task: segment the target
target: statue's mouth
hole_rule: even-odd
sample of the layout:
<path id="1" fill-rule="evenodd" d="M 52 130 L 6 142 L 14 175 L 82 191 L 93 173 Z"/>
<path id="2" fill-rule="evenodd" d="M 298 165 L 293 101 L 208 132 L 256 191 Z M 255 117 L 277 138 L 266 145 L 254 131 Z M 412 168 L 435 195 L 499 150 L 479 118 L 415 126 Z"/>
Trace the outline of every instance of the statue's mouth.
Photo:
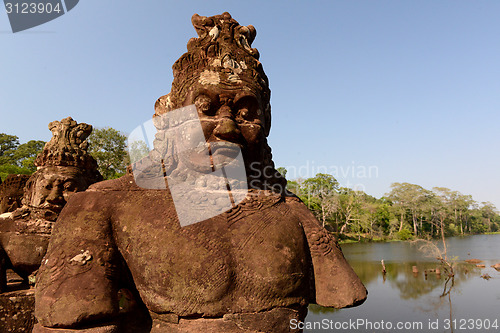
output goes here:
<path id="1" fill-rule="evenodd" d="M 215 142 L 210 142 L 209 147 L 212 158 L 217 158 L 219 157 L 225 159 L 235 159 L 241 151 L 241 146 L 240 144 L 224 141 L 219 141 Z M 214 164 L 217 164 L 217 161 L 214 161 Z"/>
<path id="2" fill-rule="evenodd" d="M 201 172 L 212 172 L 221 168 L 233 162 L 241 152 L 242 149 L 240 144 L 224 141 L 218 141 L 214 142 L 209 142 L 206 144 L 196 148 L 181 153 L 181 159 L 188 164 L 189 167 Z"/>
<path id="3" fill-rule="evenodd" d="M 47 202 L 45 203 L 39 207 L 39 209 L 49 211 L 56 213 L 60 213 L 64 206 L 64 204 L 57 204 L 47 203 Z"/>
<path id="4" fill-rule="evenodd" d="M 57 205 L 49 203 L 45 203 L 41 205 L 35 206 L 30 205 L 28 206 L 31 212 L 32 216 L 34 216 L 37 218 L 41 218 L 50 221 L 55 221 L 62 210 L 64 206 L 65 205 Z"/>

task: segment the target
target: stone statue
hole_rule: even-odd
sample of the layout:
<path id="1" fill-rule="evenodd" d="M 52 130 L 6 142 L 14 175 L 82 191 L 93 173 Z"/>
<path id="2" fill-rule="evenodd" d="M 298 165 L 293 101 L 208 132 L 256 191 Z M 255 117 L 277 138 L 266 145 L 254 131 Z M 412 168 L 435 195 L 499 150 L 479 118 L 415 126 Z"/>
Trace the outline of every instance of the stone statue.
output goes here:
<path id="1" fill-rule="evenodd" d="M 6 256 L 4 265 L 0 265 L 0 290 L 5 290 L 5 276 L 7 268 L 11 268 L 26 281 L 31 274 L 37 270 L 46 251 L 54 222 L 68 199 L 74 193 L 86 190 L 88 186 L 103 179 L 97 170 L 97 162 L 86 152 L 87 144 L 85 140 L 92 131 L 92 126 L 83 123 L 79 124 L 70 117 L 59 121 L 50 122 L 49 129 L 53 132 L 53 136 L 35 160 L 37 171 L 31 175 L 25 183 L 24 193 L 21 207 L 16 206 L 17 201 L 11 204 L 8 212 L 0 215 L 0 251 Z M 17 177 L 19 182 L 24 177 Z"/>
<path id="2" fill-rule="evenodd" d="M 5 213 L 9 213 L 14 211 L 22 206 L 23 190 L 26 183 L 29 178 L 29 175 L 16 174 L 8 175 L 4 182 L 0 184 L 0 216 Z"/>
<path id="3" fill-rule="evenodd" d="M 291 332 L 290 319 L 304 320 L 309 303 L 339 308 L 361 304 L 366 299 L 366 290 L 344 257 L 334 238 L 326 231 L 302 202 L 285 189 L 286 181 L 274 168 L 267 140 L 271 123 L 269 86 L 257 50 L 250 46 L 256 34 L 254 26 L 241 26 L 227 13 L 211 17 L 193 16 L 192 21 L 199 37 L 189 40 L 188 51 L 173 65 L 174 77 L 171 92 L 156 101 L 153 123 L 158 130 L 150 153 L 132 165 L 122 178 L 93 184 L 87 191 L 73 195 L 59 217 L 47 253 L 40 268 L 36 289 L 36 316 L 39 321 L 33 332 L 214 332 Z M 232 178 L 227 175 L 238 168 L 241 152 L 246 179 Z M 178 120 L 184 117 L 187 125 L 176 129 Z M 226 209 L 213 209 L 223 207 L 224 194 L 229 205 Z M 201 126 L 202 143 L 198 145 L 200 135 L 195 126 Z"/>

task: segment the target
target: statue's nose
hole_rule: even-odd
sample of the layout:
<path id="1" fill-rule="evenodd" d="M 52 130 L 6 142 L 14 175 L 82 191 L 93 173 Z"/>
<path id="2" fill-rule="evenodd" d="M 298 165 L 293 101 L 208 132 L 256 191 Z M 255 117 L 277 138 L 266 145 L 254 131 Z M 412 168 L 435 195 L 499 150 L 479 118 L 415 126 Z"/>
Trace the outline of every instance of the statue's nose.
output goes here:
<path id="1" fill-rule="evenodd" d="M 219 119 L 218 123 L 213 132 L 216 137 L 223 140 L 230 141 L 236 141 L 241 137 L 241 132 L 233 118 L 232 109 L 228 106 L 224 106 L 219 109 L 218 114 Z"/>
<path id="2" fill-rule="evenodd" d="M 53 204 L 57 204 L 64 203 L 65 199 L 64 201 L 63 193 L 62 189 L 57 186 L 54 186 L 51 190 L 49 194 L 46 199 L 46 201 L 51 203 Z"/>
<path id="3" fill-rule="evenodd" d="M 231 107 L 227 105 L 223 105 L 225 106 L 220 107 L 217 113 L 218 118 L 228 118 L 232 119 L 233 117 L 233 115 Z"/>

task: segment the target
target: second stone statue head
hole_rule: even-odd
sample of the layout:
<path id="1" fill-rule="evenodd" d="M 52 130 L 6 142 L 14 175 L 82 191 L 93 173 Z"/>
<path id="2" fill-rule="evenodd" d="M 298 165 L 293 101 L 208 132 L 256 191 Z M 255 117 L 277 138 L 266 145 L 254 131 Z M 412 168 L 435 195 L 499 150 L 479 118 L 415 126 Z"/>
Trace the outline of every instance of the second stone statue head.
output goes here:
<path id="1" fill-rule="evenodd" d="M 57 121 L 53 121 L 48 125 L 53 134 L 52 138 L 45 146 L 42 152 L 37 156 L 35 163 L 37 170 L 26 183 L 23 200 L 23 205 L 28 207 L 34 217 L 50 220 L 55 220 L 71 194 L 87 189 L 87 187 L 103 178 L 97 170 L 97 164 L 95 160 L 87 151 L 87 144 L 86 139 L 92 131 L 92 126 L 84 123 L 79 124 L 70 117 Z"/>

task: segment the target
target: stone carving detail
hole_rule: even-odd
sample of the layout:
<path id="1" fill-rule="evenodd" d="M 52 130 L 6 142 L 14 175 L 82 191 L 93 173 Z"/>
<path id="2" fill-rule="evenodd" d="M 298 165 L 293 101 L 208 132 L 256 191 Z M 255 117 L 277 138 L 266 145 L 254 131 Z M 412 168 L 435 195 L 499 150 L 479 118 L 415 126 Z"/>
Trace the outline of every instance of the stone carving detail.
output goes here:
<path id="1" fill-rule="evenodd" d="M 152 151 L 129 169 L 123 178 L 93 184 L 87 191 L 75 194 L 59 217 L 47 254 L 40 268 L 36 290 L 36 314 L 38 323 L 33 332 L 55 332 L 64 328 L 86 332 L 293 332 L 288 325 L 291 319 L 304 320 L 309 302 L 338 308 L 360 304 L 366 299 L 366 290 L 343 256 L 334 238 L 330 236 L 303 203 L 285 189 L 286 180 L 275 170 L 267 140 L 271 122 L 268 80 L 258 59 L 258 52 L 250 46 L 257 33 L 252 26 L 241 26 L 227 13 L 211 17 L 193 16 L 192 22 L 199 36 L 188 41 L 188 51 L 173 65 L 174 77 L 171 92 L 156 101 L 153 122 L 158 131 Z M 242 152 L 249 190 L 243 201 L 226 211 L 196 223 L 181 227 L 170 189 L 177 182 L 187 182 L 195 186 L 193 203 L 205 204 L 203 193 L 211 187 L 199 176 L 213 170 L 216 163 L 234 158 L 228 144 L 239 146 Z M 210 151 L 211 163 L 204 166 L 198 152 L 176 159 L 168 156 L 176 148 L 162 130 L 167 127 L 161 115 L 195 104 L 206 142 L 218 148 Z M 142 177 L 138 183 L 131 170 L 140 170 Z M 171 176 L 167 181 L 167 170 Z"/>
<path id="2" fill-rule="evenodd" d="M 23 190 L 26 183 L 30 176 L 26 175 L 16 174 L 17 175 L 11 174 L 13 175 L 8 175 L 4 182 L 0 184 L 0 215 L 6 213 L 12 212 L 21 207 L 22 206 Z"/>
<path id="3" fill-rule="evenodd" d="M 37 156 L 35 163 L 36 167 L 61 166 L 72 166 L 88 170 L 93 173 L 94 178 L 100 176 L 96 173 L 97 167 L 96 162 L 91 155 L 87 153 L 87 143 L 86 138 L 92 133 L 92 126 L 84 123 L 79 124 L 70 117 L 57 121 L 52 121 L 48 126 L 53 135 L 50 141 L 46 143 L 42 153 Z"/>

